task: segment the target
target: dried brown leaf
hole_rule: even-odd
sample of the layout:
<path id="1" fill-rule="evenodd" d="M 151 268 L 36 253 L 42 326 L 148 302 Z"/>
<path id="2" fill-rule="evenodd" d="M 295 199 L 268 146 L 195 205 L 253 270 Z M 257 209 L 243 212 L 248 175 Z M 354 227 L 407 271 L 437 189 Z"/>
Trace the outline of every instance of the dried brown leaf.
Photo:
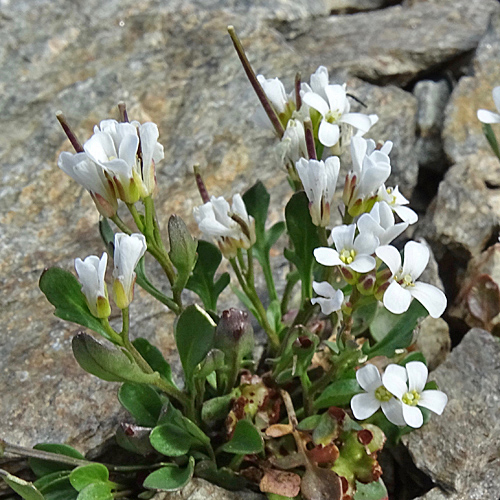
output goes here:
<path id="1" fill-rule="evenodd" d="M 300 491 L 301 479 L 299 475 L 291 472 L 280 471 L 273 469 L 267 469 L 260 482 L 260 490 L 265 493 L 272 493 L 292 498 L 298 495 Z"/>

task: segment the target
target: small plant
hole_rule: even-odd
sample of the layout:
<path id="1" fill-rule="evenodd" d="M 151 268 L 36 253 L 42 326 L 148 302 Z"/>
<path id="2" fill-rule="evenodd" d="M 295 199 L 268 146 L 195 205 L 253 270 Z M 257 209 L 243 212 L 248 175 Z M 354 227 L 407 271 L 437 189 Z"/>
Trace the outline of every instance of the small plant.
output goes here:
<path id="1" fill-rule="evenodd" d="M 410 240 L 402 254 L 390 243 L 418 219 L 397 187 L 385 187 L 391 171 L 389 142 L 379 145 L 363 136 L 377 120 L 377 116 L 350 112 L 350 97 L 344 85 L 330 84 L 327 69 L 320 66 L 306 84 L 297 76 L 293 92 L 287 93 L 279 80 L 256 76 L 232 27 L 228 28 L 232 41 L 263 108 L 255 121 L 273 129 L 279 141 L 278 154 L 293 192 L 284 210 L 284 219 L 269 227 L 267 221 L 270 196 L 261 182 L 231 200 L 209 196 L 198 167 L 193 170 L 203 203 L 193 215 L 207 241 L 194 239 L 181 218 L 173 214 L 168 221 L 168 245 L 158 221 L 154 199 L 157 188 L 155 171 L 164 154 L 156 124 L 130 122 L 124 104 L 119 104 L 120 120 L 103 120 L 82 146 L 61 113 L 58 118 L 77 153 L 62 153 L 57 165 L 88 191 L 102 217 L 99 226 L 106 252 L 75 261 L 76 275 L 59 267 L 44 271 L 39 286 L 55 309 L 56 316 L 89 329 L 105 340 L 81 331 L 71 343 L 76 360 L 84 370 L 104 380 L 122 383 L 117 396 L 135 421 L 119 427 L 115 440 L 134 457 L 134 465 L 102 464 L 88 461 L 69 445 L 41 444 L 30 451 L 1 441 L 1 451 L 30 457 L 30 466 L 38 479 L 32 484 L 2 471 L 2 478 L 25 499 L 75 499 L 150 498 L 156 490 L 177 491 L 196 476 L 230 489 L 259 489 L 271 499 L 336 500 L 381 500 L 387 496 L 377 455 L 385 444 L 392 445 L 404 434 L 423 425 L 432 411 L 441 415 L 448 397 L 427 379 L 427 367 L 421 353 L 406 354 L 419 320 L 428 314 L 438 318 L 446 308 L 446 296 L 434 286 L 418 281 L 430 258 L 427 246 Z M 130 331 L 130 309 L 136 284 L 176 314 L 174 335 L 184 376 L 182 383 L 174 379 L 169 364 L 157 348 Z M 289 268 L 284 285 L 276 286 L 269 252 L 281 238 Z M 232 290 L 246 310 L 231 308 L 220 312 L 217 300 L 233 279 Z M 254 359 L 254 334 L 248 311 L 268 337 L 262 359 Z M 352 159 L 338 203 L 335 199 L 342 154 L 349 147 Z M 149 275 L 144 260 L 153 258 L 161 265 L 170 291 L 159 285 L 161 277 Z M 227 259 L 234 274 L 217 274 L 222 259 Z M 256 288 L 256 273 L 262 273 L 267 289 L 266 294 Z M 115 305 L 121 316 L 121 327 L 108 320 Z M 381 375 L 371 359 L 384 356 L 385 372 Z M 120 215 L 128 210 L 135 225 L 129 228 Z M 113 260 L 112 281 L 105 279 L 109 257 Z M 331 222 L 338 205 L 342 221 L 338 226 Z"/>

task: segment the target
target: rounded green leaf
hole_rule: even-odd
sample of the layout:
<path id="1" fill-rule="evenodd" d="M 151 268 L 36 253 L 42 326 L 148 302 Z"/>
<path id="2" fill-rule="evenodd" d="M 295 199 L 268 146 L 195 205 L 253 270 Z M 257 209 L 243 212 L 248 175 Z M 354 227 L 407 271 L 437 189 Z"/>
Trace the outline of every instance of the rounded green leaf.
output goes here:
<path id="1" fill-rule="evenodd" d="M 188 465 L 184 468 L 180 468 L 174 465 L 163 467 L 151 473 L 145 480 L 143 484 L 144 488 L 168 491 L 175 491 L 180 489 L 186 485 L 191 479 L 193 475 L 195 462 L 193 457 L 190 457 Z"/>
<path id="2" fill-rule="evenodd" d="M 152 427 L 156 425 L 162 409 L 163 403 L 157 392 L 150 385 L 131 383 L 124 383 L 120 388 L 118 392 L 118 398 L 120 402 L 131 414 L 139 426 Z"/>
<path id="3" fill-rule="evenodd" d="M 264 449 L 262 436 L 255 426 L 249 420 L 240 420 L 236 425 L 233 435 L 230 441 L 221 446 L 221 450 L 229 453 L 245 455 L 259 453 Z"/>
<path id="4" fill-rule="evenodd" d="M 94 483 L 88 485 L 82 490 L 80 492 L 77 497 L 77 500 L 113 500 L 113 494 L 111 493 L 112 489 L 112 485 L 108 483 Z"/>
<path id="5" fill-rule="evenodd" d="M 65 470 L 52 473 L 44 476 L 33 483 L 42 494 L 45 500 L 76 500 L 78 493 L 71 485 L 69 478 L 70 471 Z"/>
<path id="6" fill-rule="evenodd" d="M 76 467 L 71 473 L 69 477 L 71 484 L 77 491 L 81 491 L 90 484 L 102 482 L 107 484 L 109 477 L 109 471 L 105 466 L 99 463 L 92 463 L 92 464 Z"/>
<path id="7" fill-rule="evenodd" d="M 349 403 L 353 396 L 363 391 L 362 390 L 356 379 L 342 379 L 336 381 L 328 386 L 316 400 L 314 404 L 315 409 L 326 408 L 332 406 L 343 406 L 349 404 Z"/>
<path id="8" fill-rule="evenodd" d="M 65 463 L 35 458 L 29 458 L 29 466 L 38 478 L 61 470 L 71 470 L 75 466 Z M 75 449 L 68 445 L 52 443 L 41 443 L 34 446 L 34 449 L 59 454 L 78 459 L 86 459 L 83 455 Z"/>
<path id="9" fill-rule="evenodd" d="M 171 456 L 173 457 L 186 455 L 192 444 L 193 440 L 191 435 L 185 430 L 175 425 L 167 423 L 156 427 L 152 430 L 150 437 L 151 444 L 157 451 L 166 456 Z"/>

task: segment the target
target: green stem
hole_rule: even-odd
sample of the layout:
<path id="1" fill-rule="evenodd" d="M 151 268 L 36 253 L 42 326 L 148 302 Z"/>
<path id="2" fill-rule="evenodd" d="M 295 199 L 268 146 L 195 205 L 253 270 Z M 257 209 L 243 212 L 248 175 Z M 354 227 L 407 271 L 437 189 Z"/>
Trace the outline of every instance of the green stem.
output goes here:
<path id="1" fill-rule="evenodd" d="M 295 270 L 288 273 L 287 280 L 281 303 L 281 310 L 282 316 L 288 312 L 288 305 L 291 298 L 292 292 L 294 287 L 297 283 L 299 281 L 300 277 L 299 273 Z"/>
<path id="2" fill-rule="evenodd" d="M 126 234 L 131 235 L 132 231 L 116 213 L 111 219 L 120 230 Z"/>
<path id="3" fill-rule="evenodd" d="M 302 388 L 303 398 L 303 404 L 306 417 L 313 414 L 313 402 L 310 391 L 311 386 L 311 382 L 307 374 L 308 373 L 303 373 L 300 378 Z"/>
<path id="4" fill-rule="evenodd" d="M 276 332 L 272 328 L 267 319 L 267 315 L 263 305 L 258 296 L 254 287 L 250 287 L 247 283 L 239 268 L 235 258 L 229 259 L 229 261 L 244 292 L 253 304 L 259 317 L 257 319 L 265 331 L 271 344 L 272 350 L 277 351 L 280 345 L 279 338 Z"/>
<path id="5" fill-rule="evenodd" d="M 327 234 L 326 229 L 326 227 L 318 227 L 318 235 L 320 240 L 320 244 L 323 246 L 327 247 L 329 246 Z"/>
<path id="6" fill-rule="evenodd" d="M 127 202 L 127 206 L 131 214 L 138 229 L 141 233 L 144 233 L 144 225 L 139 213 L 136 208 L 134 204 L 128 204 Z"/>
<path id="7" fill-rule="evenodd" d="M 111 341 L 117 345 L 122 346 L 124 345 L 121 337 L 111 326 L 109 322 L 108 318 L 101 318 L 101 323 L 104 328 L 109 336 Z"/>
<path id="8" fill-rule="evenodd" d="M 271 301 L 275 301 L 278 300 L 278 297 L 273 276 L 269 258 L 269 252 L 264 252 L 260 263 L 262 268 L 268 291 Z"/>

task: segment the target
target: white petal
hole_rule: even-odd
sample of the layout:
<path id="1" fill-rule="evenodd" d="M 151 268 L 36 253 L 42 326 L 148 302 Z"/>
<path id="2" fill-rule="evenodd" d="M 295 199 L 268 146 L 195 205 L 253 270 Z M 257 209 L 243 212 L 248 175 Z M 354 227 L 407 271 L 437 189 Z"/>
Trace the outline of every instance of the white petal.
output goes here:
<path id="1" fill-rule="evenodd" d="M 344 297 L 342 290 L 335 290 L 334 294 L 330 297 L 326 298 L 320 297 L 312 298 L 311 301 L 312 304 L 320 304 L 321 312 L 326 315 L 329 315 L 335 311 L 340 310 Z"/>
<path id="2" fill-rule="evenodd" d="M 483 123 L 487 124 L 500 123 L 500 115 L 491 111 L 483 109 L 479 109 L 477 112 L 477 118 Z"/>
<path id="3" fill-rule="evenodd" d="M 344 113 L 345 108 L 347 99 L 345 89 L 340 85 L 327 85 L 324 90 L 327 96 L 330 110 L 337 111 Z"/>
<path id="4" fill-rule="evenodd" d="M 391 367 L 395 367 L 399 365 L 389 365 L 385 371 L 382 377 L 382 381 L 385 388 L 392 394 L 400 400 L 407 391 L 406 378 L 406 371 L 404 377 L 403 377 L 400 371 L 394 368 L 391 369 Z"/>
<path id="5" fill-rule="evenodd" d="M 421 393 L 421 397 L 419 401 L 418 405 L 429 409 L 439 415 L 441 415 L 448 401 L 447 395 L 441 391 L 437 390 L 426 390 Z"/>
<path id="6" fill-rule="evenodd" d="M 115 238 L 114 267 L 113 276 L 121 281 L 125 289 L 125 292 L 128 293 L 132 286 L 135 273 L 134 272 L 139 260 L 147 250 L 147 245 L 144 235 L 136 233 L 131 235 L 127 235 L 123 233 L 116 233 Z"/>
<path id="7" fill-rule="evenodd" d="M 366 154 L 367 148 L 367 141 L 361 137 L 353 137 L 351 140 L 351 155 L 353 163 L 353 169 L 355 173 L 359 176 L 361 174 L 363 162 Z"/>
<path id="8" fill-rule="evenodd" d="M 313 281 L 313 289 L 315 292 L 317 294 L 324 297 L 329 297 L 327 298 L 333 297 L 337 290 L 329 283 L 325 281 L 321 282 L 319 282 Z"/>
<path id="9" fill-rule="evenodd" d="M 402 426 L 406 425 L 403 415 L 402 408 L 402 402 L 395 398 L 391 398 L 389 401 L 381 403 L 381 407 L 384 414 L 389 421 L 395 425 Z"/>
<path id="10" fill-rule="evenodd" d="M 314 256 L 318 263 L 322 265 L 327 266 L 343 265 L 343 263 L 339 257 L 339 253 L 333 249 L 326 247 L 318 247 L 313 252 Z"/>
<path id="11" fill-rule="evenodd" d="M 346 123 L 354 127 L 362 133 L 366 133 L 370 129 L 372 125 L 372 121 L 369 116 L 361 113 L 348 113 L 343 115 L 339 121 L 343 123 Z"/>
<path id="12" fill-rule="evenodd" d="M 360 233 L 370 233 L 379 238 L 384 234 L 384 230 L 381 226 L 377 221 L 373 214 L 373 209 L 372 212 L 362 214 L 359 218 L 356 224 Z M 377 206 L 377 204 L 374 205 Z"/>
<path id="13" fill-rule="evenodd" d="M 356 256 L 352 263 L 346 266 L 357 272 L 361 273 L 365 273 L 375 268 L 376 264 L 376 260 L 372 257 L 368 255 L 363 255 L 361 254 Z"/>
<path id="14" fill-rule="evenodd" d="M 340 130 L 338 125 L 329 123 L 325 120 L 322 120 L 319 127 L 318 136 L 319 141 L 324 145 L 328 147 L 332 147 L 338 142 L 340 134 Z"/>
<path id="15" fill-rule="evenodd" d="M 311 75 L 310 80 L 310 85 L 312 89 L 315 93 L 319 93 L 324 92 L 325 87 L 328 85 L 329 81 L 327 68 L 323 66 L 319 66 L 316 72 Z"/>
<path id="16" fill-rule="evenodd" d="M 232 213 L 237 215 L 247 223 L 249 222 L 249 218 L 244 201 L 239 193 L 234 195 L 233 194 L 232 203 L 232 210 L 231 208 Z"/>
<path id="17" fill-rule="evenodd" d="M 123 138 L 119 146 L 119 157 L 125 161 L 129 166 L 135 167 L 136 163 L 136 157 L 139 144 L 139 138 L 136 134 L 132 135 L 130 134 L 123 137 Z"/>
<path id="18" fill-rule="evenodd" d="M 377 247 L 375 252 L 378 257 L 388 266 L 391 271 L 392 275 L 394 275 L 400 271 L 401 267 L 401 256 L 398 250 L 395 247 L 388 245 Z"/>
<path id="19" fill-rule="evenodd" d="M 334 227 L 331 232 L 331 237 L 334 243 L 335 247 L 338 251 L 342 251 L 344 249 L 352 249 L 353 247 L 354 236 L 356 229 L 355 223 L 350 225 L 343 225 Z"/>
<path id="20" fill-rule="evenodd" d="M 356 378 L 358 383 L 365 391 L 369 392 L 373 392 L 382 385 L 382 380 L 379 372 L 376 366 L 372 364 L 367 364 L 356 371 Z"/>
<path id="21" fill-rule="evenodd" d="M 415 390 L 419 393 L 423 391 L 428 377 L 428 371 L 427 367 L 423 362 L 417 361 L 413 361 L 406 364 L 406 368 L 408 376 L 408 383 L 409 391 Z"/>
<path id="22" fill-rule="evenodd" d="M 319 95 L 313 92 L 307 92 L 302 96 L 302 100 L 309 106 L 317 110 L 323 116 L 327 114 L 329 110 L 329 107 L 326 101 Z"/>
<path id="23" fill-rule="evenodd" d="M 407 311 L 411 303 L 412 295 L 408 290 L 404 288 L 395 281 L 392 281 L 388 288 L 384 293 L 383 299 L 383 303 L 387 310 L 395 314 L 401 314 L 406 311 Z"/>
<path id="24" fill-rule="evenodd" d="M 499 112 L 500 110 L 500 86 L 498 86 L 494 88 L 492 92 L 492 96 L 496 107 Z"/>
<path id="25" fill-rule="evenodd" d="M 380 407 L 380 401 L 376 399 L 375 395 L 372 393 L 365 393 L 353 396 L 351 400 L 351 408 L 353 412 L 355 418 L 359 420 L 364 420 L 374 414 Z"/>
<path id="26" fill-rule="evenodd" d="M 405 244 L 404 251 L 403 275 L 405 276 L 409 273 L 414 282 L 417 280 L 425 269 L 429 261 L 430 255 L 429 248 L 425 244 L 414 241 L 410 241 Z"/>
<path id="27" fill-rule="evenodd" d="M 402 221 L 407 222 L 410 224 L 415 224 L 418 220 L 418 216 L 415 211 L 408 207 L 396 205 L 397 206 L 393 206 L 393 208 L 396 213 L 401 219 Z"/>
<path id="28" fill-rule="evenodd" d="M 408 226 L 408 222 L 404 222 L 393 225 L 391 228 L 390 226 L 386 231 L 384 231 L 382 235 L 378 236 L 381 245 L 387 245 L 389 244 L 406 230 Z"/>
<path id="29" fill-rule="evenodd" d="M 408 426 L 415 428 L 420 428 L 423 423 L 423 416 L 421 411 L 418 407 L 412 406 L 407 405 L 403 403 L 402 407 L 404 420 Z"/>
<path id="30" fill-rule="evenodd" d="M 373 254 L 378 246 L 379 241 L 375 235 L 369 232 L 360 233 L 354 241 L 353 246 L 355 250 L 358 254 L 362 254 L 369 255 Z"/>
<path id="31" fill-rule="evenodd" d="M 410 290 L 412 296 L 422 304 L 433 318 L 437 318 L 441 316 L 446 308 L 447 304 L 447 300 L 445 294 L 435 286 L 421 282 L 417 282 Z"/>

